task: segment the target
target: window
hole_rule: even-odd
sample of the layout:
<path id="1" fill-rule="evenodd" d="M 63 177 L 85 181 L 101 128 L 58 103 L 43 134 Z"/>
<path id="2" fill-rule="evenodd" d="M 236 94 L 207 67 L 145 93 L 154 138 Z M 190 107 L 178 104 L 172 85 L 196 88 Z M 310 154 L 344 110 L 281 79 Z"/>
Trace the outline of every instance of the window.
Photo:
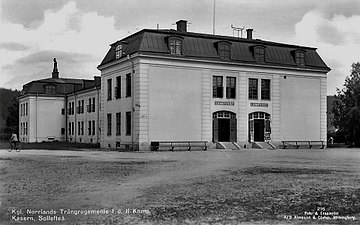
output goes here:
<path id="1" fill-rule="evenodd" d="M 65 113 L 65 109 L 63 107 L 61 110 L 61 114 L 64 115 Z"/>
<path id="2" fill-rule="evenodd" d="M 20 116 L 24 115 L 23 114 L 23 104 L 20 104 Z"/>
<path id="3" fill-rule="evenodd" d="M 119 77 L 116 77 L 116 82 L 115 93 L 116 99 L 121 98 L 121 76 L 117 76 Z"/>
<path id="4" fill-rule="evenodd" d="M 71 130 L 71 123 L 70 121 L 68 127 L 69 125 L 68 130 L 69 135 L 72 135 Z"/>
<path id="5" fill-rule="evenodd" d="M 92 111 L 93 112 L 95 112 L 95 97 L 93 97 Z"/>
<path id="6" fill-rule="evenodd" d="M 258 47 L 260 46 L 254 48 L 254 57 L 257 62 L 265 62 L 265 49 L 262 47 Z"/>
<path id="7" fill-rule="evenodd" d="M 223 77 L 221 76 L 213 76 L 213 97 L 216 98 L 222 98 L 223 96 Z"/>
<path id="8" fill-rule="evenodd" d="M 107 100 L 111 100 L 112 98 L 112 79 L 108 79 L 107 81 L 107 85 L 108 93 Z"/>
<path id="9" fill-rule="evenodd" d="M 81 121 L 81 135 L 84 135 L 84 121 Z"/>
<path id="10" fill-rule="evenodd" d="M 169 43 L 170 53 L 174 55 L 182 55 L 182 40 L 174 38 L 170 39 Z"/>
<path id="11" fill-rule="evenodd" d="M 23 123 L 21 123 L 20 126 L 20 135 L 24 134 L 23 133 Z"/>
<path id="12" fill-rule="evenodd" d="M 91 121 L 88 121 L 88 135 L 91 135 L 91 123 L 92 125 Z"/>
<path id="13" fill-rule="evenodd" d="M 45 94 L 55 94 L 56 92 L 56 86 L 50 85 L 46 85 L 45 88 Z"/>
<path id="14" fill-rule="evenodd" d="M 268 79 L 262 79 L 261 82 L 261 99 L 264 100 L 270 100 L 270 80 Z"/>
<path id="15" fill-rule="evenodd" d="M 92 123 L 92 135 L 95 135 L 95 120 L 93 120 Z"/>
<path id="16" fill-rule="evenodd" d="M 28 124 L 29 123 L 25 122 L 25 135 L 29 134 L 28 133 Z"/>
<path id="17" fill-rule="evenodd" d="M 249 79 L 249 99 L 258 99 L 258 79 L 250 78 Z"/>
<path id="18" fill-rule="evenodd" d="M 231 59 L 230 58 L 230 45 L 225 43 L 219 43 L 218 48 L 218 52 L 220 59 L 227 60 Z"/>
<path id="19" fill-rule="evenodd" d="M 28 115 L 28 103 L 26 103 L 25 106 L 26 106 L 25 115 Z"/>
<path id="20" fill-rule="evenodd" d="M 84 113 L 84 100 L 81 100 L 81 113 Z"/>
<path id="21" fill-rule="evenodd" d="M 226 98 L 236 98 L 236 78 L 234 77 L 226 77 Z"/>
<path id="22" fill-rule="evenodd" d="M 120 44 L 116 46 L 116 59 L 119 59 L 122 55 L 122 45 Z"/>
<path id="23" fill-rule="evenodd" d="M 305 53 L 302 51 L 296 51 L 295 54 L 295 61 L 298 66 L 305 66 Z"/>
<path id="24" fill-rule="evenodd" d="M 92 100 L 90 97 L 88 103 L 87 108 L 87 112 L 91 112 L 91 108 L 92 102 L 91 104 Z"/>
<path id="25" fill-rule="evenodd" d="M 65 133 L 65 128 L 61 128 L 61 134 L 64 135 Z"/>
<path id="26" fill-rule="evenodd" d="M 81 133 L 80 126 L 80 121 L 78 121 L 78 135 L 82 134 Z"/>
<path id="27" fill-rule="evenodd" d="M 130 73 L 126 75 L 126 97 L 131 97 L 131 75 Z"/>
<path id="28" fill-rule="evenodd" d="M 121 113 L 119 112 L 120 113 L 116 113 L 116 135 L 121 135 Z"/>
<path id="29" fill-rule="evenodd" d="M 126 135 L 131 135 L 131 112 L 126 112 Z"/>
<path id="30" fill-rule="evenodd" d="M 76 134 L 75 133 L 75 122 L 72 122 L 72 129 L 71 127 L 72 131 L 72 135 Z"/>
<path id="31" fill-rule="evenodd" d="M 110 112 L 108 115 L 107 113 L 107 135 L 110 136 L 111 136 L 111 132 L 112 126 L 111 128 L 112 124 L 112 119 L 111 121 L 112 117 L 111 119 L 112 116 Z"/>

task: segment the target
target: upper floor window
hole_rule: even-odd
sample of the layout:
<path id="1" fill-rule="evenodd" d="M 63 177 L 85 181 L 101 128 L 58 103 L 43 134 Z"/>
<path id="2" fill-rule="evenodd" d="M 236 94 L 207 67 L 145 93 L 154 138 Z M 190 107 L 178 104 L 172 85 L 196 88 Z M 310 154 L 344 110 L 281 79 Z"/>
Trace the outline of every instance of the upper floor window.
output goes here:
<path id="1" fill-rule="evenodd" d="M 122 55 L 122 49 L 123 51 L 122 46 L 121 44 L 120 44 L 116 46 L 116 59 L 119 59 Z"/>
<path id="2" fill-rule="evenodd" d="M 108 91 L 107 100 L 111 100 L 112 98 L 112 79 L 108 79 L 107 82 L 107 87 Z"/>
<path id="3" fill-rule="evenodd" d="M 223 77 L 221 76 L 213 76 L 213 97 L 216 98 L 222 98 L 223 96 Z"/>
<path id="4" fill-rule="evenodd" d="M 226 98 L 236 98 L 236 78 L 234 77 L 226 77 Z"/>
<path id="5" fill-rule="evenodd" d="M 169 43 L 170 53 L 174 55 L 182 55 L 182 40 L 178 38 L 171 38 L 169 41 Z"/>
<path id="6" fill-rule="evenodd" d="M 254 49 L 254 57 L 257 62 L 265 62 L 265 48 L 260 46 L 256 46 Z"/>
<path id="7" fill-rule="evenodd" d="M 121 98 L 121 76 L 117 76 L 119 77 L 116 77 L 116 81 L 115 94 L 116 99 Z"/>
<path id="8" fill-rule="evenodd" d="M 258 99 L 258 79 L 253 78 L 249 78 L 249 99 Z"/>
<path id="9" fill-rule="evenodd" d="M 52 85 L 46 85 L 45 88 L 45 94 L 55 94 L 56 92 L 56 86 Z"/>
<path id="10" fill-rule="evenodd" d="M 229 60 L 231 55 L 231 48 L 230 44 L 226 43 L 218 43 L 218 52 L 220 59 L 225 60 Z"/>
<path id="11" fill-rule="evenodd" d="M 131 112 L 126 112 L 126 135 L 131 135 Z"/>
<path id="12" fill-rule="evenodd" d="M 298 66 L 305 66 L 305 53 L 302 51 L 295 51 L 295 61 Z"/>
<path id="13" fill-rule="evenodd" d="M 126 74 L 126 97 L 131 97 L 131 74 L 129 73 L 130 74 Z"/>
<path id="14" fill-rule="evenodd" d="M 264 100 L 270 100 L 270 79 L 262 79 L 261 82 L 261 99 Z"/>

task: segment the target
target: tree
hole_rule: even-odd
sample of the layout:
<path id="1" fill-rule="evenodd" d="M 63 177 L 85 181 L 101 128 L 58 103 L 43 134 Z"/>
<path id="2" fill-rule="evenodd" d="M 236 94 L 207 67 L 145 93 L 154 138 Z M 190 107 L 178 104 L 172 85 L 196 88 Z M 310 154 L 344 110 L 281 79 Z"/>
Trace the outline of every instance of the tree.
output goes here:
<path id="1" fill-rule="evenodd" d="M 340 132 L 344 133 L 346 140 L 350 142 L 353 146 L 360 146 L 360 63 L 358 62 L 352 64 L 350 76 L 346 77 L 343 90 L 339 90 L 338 88 L 335 102 L 332 111 L 334 115 L 333 125 L 338 128 Z"/>
<path id="2" fill-rule="evenodd" d="M 8 115 L 6 121 L 6 132 L 9 133 L 18 133 L 19 129 L 19 103 L 17 97 L 13 97 L 11 104 L 8 107 Z"/>

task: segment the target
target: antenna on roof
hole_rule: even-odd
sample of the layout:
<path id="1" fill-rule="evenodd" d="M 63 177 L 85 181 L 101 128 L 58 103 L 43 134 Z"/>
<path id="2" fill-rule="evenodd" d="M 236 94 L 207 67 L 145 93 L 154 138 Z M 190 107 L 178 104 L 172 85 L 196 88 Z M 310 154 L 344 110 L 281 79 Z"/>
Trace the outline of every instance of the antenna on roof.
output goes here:
<path id="1" fill-rule="evenodd" d="M 216 0 L 214 0 L 213 9 L 213 35 L 215 35 L 215 14 L 216 4 Z"/>
<path id="2" fill-rule="evenodd" d="M 234 35 L 235 31 L 237 31 L 237 35 L 239 39 L 239 34 L 241 31 L 241 39 L 243 36 L 243 30 L 245 29 L 244 25 L 243 27 L 236 27 L 232 25 L 231 26 L 232 30 L 233 28 L 233 36 L 236 36 Z"/>

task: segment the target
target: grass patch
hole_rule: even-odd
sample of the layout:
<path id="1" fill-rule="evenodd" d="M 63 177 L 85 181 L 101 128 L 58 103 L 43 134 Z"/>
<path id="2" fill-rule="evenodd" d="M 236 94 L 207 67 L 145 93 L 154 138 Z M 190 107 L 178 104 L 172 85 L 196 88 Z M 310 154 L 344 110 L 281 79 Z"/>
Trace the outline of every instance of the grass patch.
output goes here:
<path id="1" fill-rule="evenodd" d="M 262 221 L 272 222 L 283 220 L 285 215 L 304 215 L 304 211 L 316 211 L 317 207 L 323 207 L 328 211 L 335 211 L 344 216 L 349 215 L 355 215 L 360 213 L 360 188 L 358 188 L 359 176 L 354 179 L 353 175 L 340 171 L 324 169 L 296 168 L 270 167 L 262 167 L 251 167 L 240 170 L 225 171 L 224 174 L 191 180 L 183 184 L 170 184 L 157 186 L 146 191 L 143 201 L 148 203 L 147 207 L 151 209 L 152 214 L 150 220 L 155 223 L 161 223 L 174 220 L 182 222 L 186 220 L 209 223 L 215 222 L 228 223 L 235 221 L 257 222 Z M 315 223 L 339 223 L 339 221 L 326 221 L 316 220 Z M 309 221 L 296 221 L 300 223 L 309 223 Z"/>

